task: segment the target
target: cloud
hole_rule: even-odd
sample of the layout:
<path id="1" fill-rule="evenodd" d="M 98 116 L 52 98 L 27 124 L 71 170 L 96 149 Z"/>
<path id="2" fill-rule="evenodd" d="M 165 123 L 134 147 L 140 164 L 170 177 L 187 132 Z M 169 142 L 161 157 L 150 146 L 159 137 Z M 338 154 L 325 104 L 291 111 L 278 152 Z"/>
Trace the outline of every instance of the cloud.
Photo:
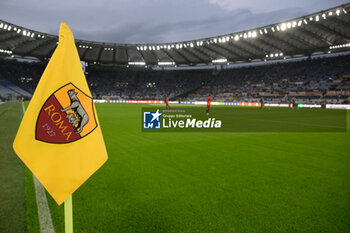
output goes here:
<path id="1" fill-rule="evenodd" d="M 265 13 L 253 13 L 247 9 L 239 9 L 225 13 L 220 16 L 214 16 L 199 20 L 187 20 L 175 22 L 166 22 L 162 23 L 156 22 L 152 24 L 134 23 L 121 26 L 106 30 L 100 30 L 87 32 L 75 30 L 76 38 L 92 38 L 92 40 L 113 42 L 117 41 L 121 43 L 156 43 L 171 42 L 197 39 L 235 32 L 242 30 L 250 29 L 288 19 L 305 14 L 305 12 L 299 9 L 286 9 Z"/>
<path id="2" fill-rule="evenodd" d="M 274 11 L 278 10 L 282 8 L 298 8 L 306 10 L 309 13 L 321 10 L 345 3 L 344 0 L 306 0 L 308 1 L 302 0 L 265 0 L 261 1 L 253 0 L 246 0 L 242 1 L 236 0 L 209 0 L 211 4 L 217 5 L 226 10 L 230 11 L 239 8 L 247 8 L 254 12 L 265 12 Z"/>
<path id="3" fill-rule="evenodd" d="M 32 29 L 57 35 L 61 21 L 65 20 L 74 32 L 76 38 L 106 42 L 129 43 L 158 43 L 179 41 L 196 39 L 230 33 L 278 22 L 337 5 L 342 3 L 342 0 L 325 0 L 321 1 L 311 0 L 295 0 L 291 1 L 281 0 L 267 0 L 263 1 L 251 0 L 156 0 L 141 1 L 117 0 L 112 1 L 108 0 L 91 1 L 81 0 L 62 0 L 58 1 L 50 0 L 43 1 L 37 0 L 0 0 L 0 14 L 2 19 Z"/>

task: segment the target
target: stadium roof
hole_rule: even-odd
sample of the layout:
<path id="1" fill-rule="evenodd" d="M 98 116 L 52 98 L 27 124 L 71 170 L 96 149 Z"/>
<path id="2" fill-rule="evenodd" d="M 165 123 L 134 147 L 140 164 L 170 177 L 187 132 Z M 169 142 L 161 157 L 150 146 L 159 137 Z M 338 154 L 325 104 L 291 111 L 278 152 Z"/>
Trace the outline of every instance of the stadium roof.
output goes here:
<path id="1" fill-rule="evenodd" d="M 169 43 L 153 44 L 131 44 L 105 43 L 82 40 L 75 40 L 81 60 L 87 61 L 96 64 L 108 64 L 144 66 L 189 66 L 251 62 L 293 58 L 301 56 L 311 56 L 315 54 L 325 54 L 350 50 L 350 4 L 340 6 L 297 18 L 261 27 L 219 36 L 194 40 Z M 50 58 L 58 43 L 58 36 L 32 30 L 0 20 L 0 54 L 11 56 L 34 57 L 44 61 Z"/>

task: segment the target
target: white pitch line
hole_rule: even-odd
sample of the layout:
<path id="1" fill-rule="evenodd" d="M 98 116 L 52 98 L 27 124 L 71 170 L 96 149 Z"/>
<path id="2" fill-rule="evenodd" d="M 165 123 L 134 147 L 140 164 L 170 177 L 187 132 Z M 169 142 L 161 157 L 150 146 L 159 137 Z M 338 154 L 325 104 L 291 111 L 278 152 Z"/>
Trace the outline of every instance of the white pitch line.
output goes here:
<path id="1" fill-rule="evenodd" d="M 52 221 L 50 210 L 48 204 L 44 187 L 42 185 L 37 178 L 36 178 L 33 173 L 33 180 L 35 188 L 36 197 L 36 201 L 38 210 L 39 221 L 40 225 L 40 232 L 43 233 L 55 233 Z M 25 112 L 25 108 L 23 102 L 22 103 L 23 115 Z"/>
<path id="2" fill-rule="evenodd" d="M 40 232 L 43 233 L 55 233 L 52 222 L 50 211 L 47 200 L 45 191 L 42 185 L 37 178 L 36 178 L 33 173 L 33 179 L 35 186 L 36 197 L 36 201 L 37 205 L 39 218 L 40 228 Z"/>
<path id="3" fill-rule="evenodd" d="M 23 116 L 25 113 L 25 109 L 23 101 L 22 104 Z"/>

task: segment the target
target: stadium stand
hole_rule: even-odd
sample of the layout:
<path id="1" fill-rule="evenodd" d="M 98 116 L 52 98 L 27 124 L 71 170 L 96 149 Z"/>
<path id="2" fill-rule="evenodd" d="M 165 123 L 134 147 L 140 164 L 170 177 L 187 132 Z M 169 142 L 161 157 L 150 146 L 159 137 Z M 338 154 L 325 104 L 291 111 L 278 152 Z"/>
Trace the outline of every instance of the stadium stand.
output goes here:
<path id="1" fill-rule="evenodd" d="M 29 97 L 32 95 L 29 93 L 33 93 L 38 82 L 45 68 L 46 63 L 39 62 L 41 63 L 19 62 L 16 60 L 4 59 L 0 59 L 0 75 L 9 81 L 17 86 L 21 87 L 22 91 L 18 91 L 25 97 Z"/>
<path id="2" fill-rule="evenodd" d="M 211 93 L 214 101 L 237 101 L 258 102 L 261 98 L 270 103 L 287 103 L 294 97 L 297 103 L 316 104 L 336 103 L 345 104 L 350 102 L 350 54 L 342 56 L 307 59 L 302 61 L 253 66 L 219 70 L 215 69 L 199 70 L 167 70 L 133 69 L 97 66 L 92 66 L 87 77 L 90 88 L 94 98 L 114 100 L 131 100 L 135 99 L 142 100 L 164 100 L 167 96 L 174 100 L 197 101 L 206 99 L 207 94 Z M 2 80 L 3 86 L 16 93 L 15 97 L 22 95 L 28 98 L 30 94 L 21 89 L 27 90 L 32 93 L 39 80 L 46 63 L 22 63 L 12 60 L 1 60 L 0 65 L 1 69 L 0 73 L 10 81 L 21 87 L 22 89 L 10 85 L 8 81 Z"/>
<path id="3" fill-rule="evenodd" d="M 7 100 L 6 99 L 22 98 L 27 98 L 27 99 L 31 97 L 31 94 L 10 82 L 6 80 L 0 75 L 0 98 Z"/>
<path id="4" fill-rule="evenodd" d="M 208 93 L 212 94 L 213 101 L 244 101 L 255 102 L 263 99 L 264 102 L 281 103 L 288 102 L 292 99 L 299 103 L 313 104 L 318 103 L 349 103 L 350 77 L 349 67 L 350 33 L 350 3 L 289 20 L 238 32 L 195 40 L 168 43 L 150 44 L 130 44 L 108 43 L 80 40 L 75 40 L 80 59 L 87 65 L 87 79 L 94 98 L 114 100 L 164 100 L 167 96 L 172 100 L 205 100 Z M 0 57 L 0 72 L 3 76 L 0 87 L 0 95 L 6 97 L 30 97 L 29 93 L 33 93 L 43 71 L 57 45 L 58 37 L 0 20 Z M 29 60 L 37 62 L 19 62 L 14 59 Z"/>
<path id="5" fill-rule="evenodd" d="M 188 100 L 205 100 L 208 93 L 212 93 L 215 100 L 233 101 L 237 101 L 241 100 L 249 102 L 258 102 L 261 98 L 271 103 L 279 103 L 288 102 L 295 97 L 298 103 L 318 104 L 323 103 L 348 103 L 350 95 L 350 55 L 337 57 L 327 58 L 308 59 L 304 61 L 278 64 L 265 66 L 260 66 L 227 70 L 222 70 L 215 79 L 211 81 L 195 92 L 188 94 Z"/>

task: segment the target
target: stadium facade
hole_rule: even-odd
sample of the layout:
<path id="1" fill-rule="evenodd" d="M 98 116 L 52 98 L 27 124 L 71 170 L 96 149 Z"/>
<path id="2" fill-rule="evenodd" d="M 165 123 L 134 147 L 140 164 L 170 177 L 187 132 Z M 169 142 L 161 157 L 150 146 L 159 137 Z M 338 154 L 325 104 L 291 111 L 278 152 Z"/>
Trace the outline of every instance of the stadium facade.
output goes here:
<path id="1" fill-rule="evenodd" d="M 350 3 L 294 19 L 244 31 L 214 37 L 195 40 L 160 44 L 115 44 L 80 40 L 75 41 L 83 66 L 86 70 L 88 82 L 94 98 L 107 100 L 113 102 L 133 102 L 141 101 L 162 102 L 167 96 L 173 101 L 187 103 L 201 103 L 210 92 L 214 101 L 226 105 L 246 105 L 258 103 L 263 99 L 265 103 L 287 105 L 291 103 L 324 105 L 329 104 L 350 104 Z M 58 40 L 57 36 L 36 31 L 0 20 L 0 95 L 3 99 L 30 98 L 52 53 L 57 46 Z M 19 63 L 18 60 L 34 58 L 38 63 Z"/>
<path id="2" fill-rule="evenodd" d="M 169 43 L 153 44 L 132 44 L 104 43 L 77 39 L 76 43 L 81 60 L 94 64 L 113 64 L 125 66 L 195 66 L 254 62 L 285 59 L 346 51 L 350 50 L 350 3 L 290 20 L 248 30 L 207 38 Z M 6 21 L 0 20 L 0 54 L 5 55 L 24 57 L 33 57 L 43 60 L 49 59 L 58 43 L 58 36 L 36 31 L 16 25 Z"/>

